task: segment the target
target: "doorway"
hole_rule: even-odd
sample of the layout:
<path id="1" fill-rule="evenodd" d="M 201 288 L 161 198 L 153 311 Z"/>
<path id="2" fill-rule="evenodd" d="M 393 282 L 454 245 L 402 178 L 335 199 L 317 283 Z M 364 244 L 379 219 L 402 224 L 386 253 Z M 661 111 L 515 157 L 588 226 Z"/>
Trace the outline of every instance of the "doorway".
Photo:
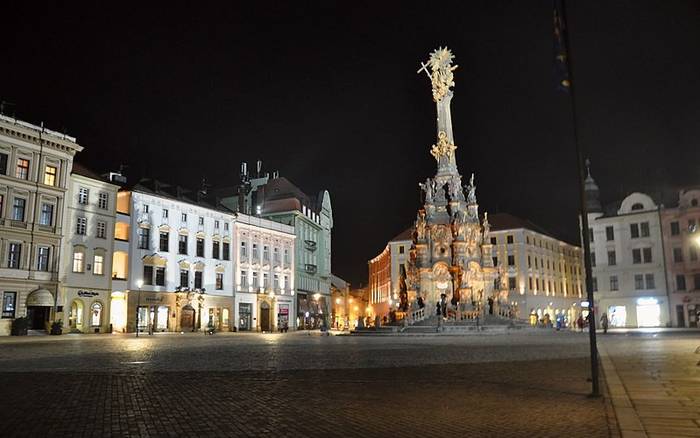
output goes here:
<path id="1" fill-rule="evenodd" d="M 267 302 L 263 301 L 260 306 L 260 330 L 269 332 L 271 331 L 270 310 L 270 306 Z"/>
<path id="2" fill-rule="evenodd" d="M 649 304 L 647 305 L 637 305 L 637 315 L 638 327 L 657 327 L 661 325 L 660 319 L 661 313 L 659 304 Z"/>
<path id="3" fill-rule="evenodd" d="M 677 323 L 677 327 L 685 327 L 685 315 L 684 306 L 682 305 L 676 305 Z"/>
<path id="4" fill-rule="evenodd" d="M 83 311 L 84 309 L 82 300 L 74 300 L 71 305 L 69 316 L 69 328 L 71 331 L 75 330 L 82 331 L 83 327 Z"/>
<path id="5" fill-rule="evenodd" d="M 189 305 L 182 308 L 180 326 L 182 331 L 194 331 L 194 325 L 195 311 L 193 307 Z"/>
<path id="6" fill-rule="evenodd" d="M 47 330 L 47 324 L 49 320 L 51 307 L 45 306 L 27 306 L 27 315 L 30 320 L 30 325 L 29 329 L 34 330 Z"/>

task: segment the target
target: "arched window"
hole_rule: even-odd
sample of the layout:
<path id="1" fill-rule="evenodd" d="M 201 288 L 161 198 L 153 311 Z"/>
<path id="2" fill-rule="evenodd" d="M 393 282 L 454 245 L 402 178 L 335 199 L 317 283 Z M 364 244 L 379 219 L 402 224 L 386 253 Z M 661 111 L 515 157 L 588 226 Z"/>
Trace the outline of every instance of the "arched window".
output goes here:
<path id="1" fill-rule="evenodd" d="M 631 206 L 631 210 L 643 210 L 644 208 L 643 204 L 639 203 L 636 203 Z"/>
<path id="2" fill-rule="evenodd" d="M 91 309 L 91 325 L 94 327 L 98 327 L 102 324 L 101 323 L 102 303 L 96 302 L 92 304 Z"/>

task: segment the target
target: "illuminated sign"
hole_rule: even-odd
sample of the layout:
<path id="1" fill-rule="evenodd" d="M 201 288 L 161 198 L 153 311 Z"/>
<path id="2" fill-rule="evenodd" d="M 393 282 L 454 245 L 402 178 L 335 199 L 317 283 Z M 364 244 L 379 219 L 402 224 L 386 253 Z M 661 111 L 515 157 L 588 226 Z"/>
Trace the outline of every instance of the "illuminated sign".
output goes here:
<path id="1" fill-rule="evenodd" d="M 646 298 L 641 298 L 637 299 L 637 304 L 641 306 L 650 305 L 657 305 L 659 301 L 655 298 L 645 297 Z"/>

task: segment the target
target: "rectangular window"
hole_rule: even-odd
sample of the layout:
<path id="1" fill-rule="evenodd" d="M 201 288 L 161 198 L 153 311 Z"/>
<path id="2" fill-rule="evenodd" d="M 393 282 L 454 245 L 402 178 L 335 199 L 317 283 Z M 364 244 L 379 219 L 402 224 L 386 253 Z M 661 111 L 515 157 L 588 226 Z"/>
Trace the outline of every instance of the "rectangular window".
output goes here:
<path id="1" fill-rule="evenodd" d="M 284 263 L 288 265 L 290 262 L 289 251 L 288 249 L 284 249 Z"/>
<path id="2" fill-rule="evenodd" d="M 263 248 L 263 259 L 265 262 L 269 262 L 269 247 L 266 245 L 264 245 Z"/>
<path id="3" fill-rule="evenodd" d="M 76 249 L 75 251 L 74 249 L 73 260 L 73 272 L 80 273 L 84 272 L 84 253 L 82 250 Z"/>
<path id="4" fill-rule="evenodd" d="M 676 236 L 680 234 L 680 229 L 679 222 L 675 221 L 670 223 L 671 233 L 672 236 Z"/>
<path id="5" fill-rule="evenodd" d="M 199 217 L 198 219 L 198 223 L 200 226 L 204 225 L 204 219 L 203 217 Z"/>
<path id="6" fill-rule="evenodd" d="M 17 293 L 13 292 L 6 291 L 3 292 L 2 313 L 2 318 L 15 318 L 16 301 L 16 297 Z"/>
<path id="7" fill-rule="evenodd" d="M 646 263 L 651 263 L 652 261 L 652 249 L 650 248 L 643 248 L 642 252 L 643 254 L 643 262 Z"/>
<path id="8" fill-rule="evenodd" d="M 618 277 L 616 275 L 612 275 L 611 277 L 610 275 L 610 291 L 618 291 L 619 289 Z"/>
<path id="9" fill-rule="evenodd" d="M 216 273 L 216 286 L 215 286 L 217 290 L 223 290 L 223 273 Z"/>
<path id="10" fill-rule="evenodd" d="M 152 285 L 153 283 L 153 266 L 144 266 L 143 269 L 143 284 L 146 285 Z"/>
<path id="11" fill-rule="evenodd" d="M 187 235 L 181 235 L 183 234 L 179 235 L 178 246 L 178 253 L 180 254 L 187 255 L 188 237 Z"/>
<path id="12" fill-rule="evenodd" d="M 273 279 L 273 285 L 274 289 L 279 289 L 280 287 L 279 280 L 279 276 L 278 274 L 274 274 Z"/>
<path id="13" fill-rule="evenodd" d="M 57 168 L 54 166 L 48 166 L 48 164 L 45 168 L 44 179 L 44 184 L 50 186 L 55 186 L 56 184 Z"/>
<path id="14" fill-rule="evenodd" d="M 157 267 L 155 270 L 155 284 L 158 286 L 165 286 L 165 268 L 163 267 Z"/>
<path id="15" fill-rule="evenodd" d="M 682 291 L 686 290 L 686 280 L 684 275 L 676 275 L 676 289 L 678 290 L 682 290 Z"/>
<path id="16" fill-rule="evenodd" d="M 214 222 L 214 228 L 217 229 L 219 228 L 219 222 L 220 221 L 216 220 Z"/>
<path id="17" fill-rule="evenodd" d="M 9 250 L 7 256 L 7 268 L 18 269 L 20 268 L 20 261 L 22 257 L 22 243 L 17 243 L 11 242 Z"/>
<path id="18" fill-rule="evenodd" d="M 641 250 L 639 249 L 633 249 L 632 254 L 633 252 L 633 264 L 641 264 L 642 262 Z"/>
<path id="19" fill-rule="evenodd" d="M 142 249 L 149 249 L 150 235 L 150 229 L 148 228 L 139 228 L 138 235 L 139 239 L 138 240 L 139 248 Z"/>
<path id="20" fill-rule="evenodd" d="M 291 284 L 289 283 L 289 279 L 288 275 L 284 275 L 284 282 L 283 287 L 289 289 L 291 288 Z"/>
<path id="21" fill-rule="evenodd" d="M 230 260 L 230 244 L 226 242 L 224 242 L 223 245 L 223 252 L 222 256 L 223 260 Z"/>
<path id="22" fill-rule="evenodd" d="M 79 188 L 78 199 L 78 203 L 84 205 L 88 204 L 89 196 L 89 192 L 88 188 L 82 187 Z"/>
<path id="23" fill-rule="evenodd" d="M 0 153 L 0 174 L 5 175 L 7 175 L 8 155 L 4 153 Z"/>
<path id="24" fill-rule="evenodd" d="M 37 264 L 37 270 L 40 271 L 47 272 L 49 269 L 49 260 L 50 248 L 45 246 L 38 247 Z"/>
<path id="25" fill-rule="evenodd" d="M 240 276 L 240 283 L 242 288 L 247 288 L 248 286 L 248 277 L 246 271 L 241 271 Z"/>
<path id="26" fill-rule="evenodd" d="M 589 228 L 589 242 L 593 243 L 594 241 L 594 233 L 592 228 Z"/>
<path id="27" fill-rule="evenodd" d="M 181 269 L 180 272 L 180 287 L 183 288 L 188 288 L 189 286 L 189 270 L 185 269 Z"/>
<path id="28" fill-rule="evenodd" d="M 592 288 L 593 292 L 597 292 L 598 290 L 598 284 L 597 279 L 596 277 L 592 277 Z"/>
<path id="29" fill-rule="evenodd" d="M 102 255 L 96 255 L 94 256 L 93 265 L 93 274 L 96 275 L 103 275 L 104 271 L 104 256 Z"/>
<path id="30" fill-rule="evenodd" d="M 678 248 L 673 248 L 673 259 L 674 263 L 679 263 L 683 262 L 683 255 L 682 248 L 680 248 L 676 247 Z"/>
<path id="31" fill-rule="evenodd" d="M 101 209 L 108 209 L 109 203 L 109 201 L 108 194 L 104 192 L 100 192 L 98 198 L 98 207 Z"/>
<path id="32" fill-rule="evenodd" d="M 186 223 L 187 221 L 187 215 L 186 213 L 182 213 L 181 216 L 181 221 Z"/>
<path id="33" fill-rule="evenodd" d="M 641 274 L 635 274 L 634 277 L 635 286 L 635 290 L 643 290 L 644 288 L 644 276 Z"/>
<path id="34" fill-rule="evenodd" d="M 168 252 L 169 250 L 169 232 L 160 232 L 159 241 L 159 250 L 162 252 Z"/>
<path id="35" fill-rule="evenodd" d="M 25 212 L 26 200 L 22 198 L 18 198 L 14 198 L 13 207 L 12 220 L 19 221 L 24 221 L 25 216 Z"/>
<path id="36" fill-rule="evenodd" d="M 263 273 L 263 288 L 267 289 L 269 286 L 269 276 L 267 273 Z"/>
<path id="37" fill-rule="evenodd" d="M 78 217 L 76 220 L 76 234 L 80 235 L 84 235 L 86 234 L 87 224 L 87 219 L 84 217 Z"/>
<path id="38" fill-rule="evenodd" d="M 608 251 L 608 264 L 609 266 L 613 266 L 616 265 L 616 254 L 614 250 L 610 251 Z"/>
<path id="39" fill-rule="evenodd" d="M 15 174 L 16 178 L 27 180 L 28 178 L 30 161 L 27 159 L 19 158 L 17 159 L 16 174 Z"/>
<path id="40" fill-rule="evenodd" d="M 498 266 L 498 258 L 497 256 L 493 256 L 492 258 L 493 266 Z"/>
<path id="41" fill-rule="evenodd" d="M 259 286 L 258 274 L 257 272 L 253 272 L 252 275 L 252 285 L 254 289 L 257 289 Z"/>
<path id="42" fill-rule="evenodd" d="M 4 216 L 3 215 L 4 199 L 4 195 L 0 194 L 0 217 Z"/>
<path id="43" fill-rule="evenodd" d="M 509 290 L 515 290 L 516 288 L 516 278 L 514 277 L 508 277 L 508 286 Z"/>
<path id="44" fill-rule="evenodd" d="M 532 266 L 531 260 L 531 256 L 529 254 L 527 257 L 528 268 L 531 268 Z"/>
<path id="45" fill-rule="evenodd" d="M 696 223 L 695 219 L 689 219 L 688 222 L 688 229 L 689 233 L 694 233 L 696 230 Z"/>
<path id="46" fill-rule="evenodd" d="M 645 275 L 646 285 L 646 289 L 655 289 L 655 285 L 654 274 L 647 274 Z"/>
<path id="47" fill-rule="evenodd" d="M 644 222 L 640 224 L 641 228 L 641 236 L 644 237 L 649 237 L 650 235 L 650 229 L 649 224 L 648 222 Z"/>
<path id="48" fill-rule="evenodd" d="M 204 239 L 202 238 L 197 238 L 196 241 L 196 256 L 199 257 L 204 257 Z"/>
<path id="49" fill-rule="evenodd" d="M 691 245 L 689 248 L 689 255 L 690 261 L 697 261 L 698 259 L 697 250 L 695 246 Z"/>
<path id="50" fill-rule="evenodd" d="M 607 226 L 606 229 L 606 239 L 607 241 L 611 241 L 614 240 L 614 230 L 612 226 Z"/>
<path id="51" fill-rule="evenodd" d="M 42 203 L 41 209 L 40 220 L 40 225 L 51 226 L 53 222 L 53 211 L 54 207 L 53 204 L 46 203 Z"/>
<path id="52" fill-rule="evenodd" d="M 700 290 L 700 274 L 694 274 L 694 289 L 696 290 Z"/>
<path id="53" fill-rule="evenodd" d="M 596 266 L 596 261 L 595 252 L 591 252 L 590 256 L 591 262 L 591 266 L 594 267 Z"/>
<path id="54" fill-rule="evenodd" d="M 220 257 L 220 242 L 217 240 L 213 240 L 212 243 L 212 258 L 217 259 L 221 258 Z"/>
<path id="55" fill-rule="evenodd" d="M 514 239 L 513 235 L 507 235 L 506 240 L 507 240 L 507 244 L 513 244 L 514 240 Z"/>
<path id="56" fill-rule="evenodd" d="M 254 243 L 252 246 L 252 258 L 255 260 L 257 260 L 259 256 L 258 252 L 258 248 L 257 244 Z"/>
<path id="57" fill-rule="evenodd" d="M 492 237 L 490 238 L 490 242 L 492 245 L 496 245 L 497 243 L 497 239 L 496 237 Z"/>
<path id="58" fill-rule="evenodd" d="M 532 290 L 533 290 L 533 278 L 531 277 L 529 277 L 529 289 Z"/>
<path id="59" fill-rule="evenodd" d="M 247 257 L 247 251 L 246 242 L 241 242 L 240 252 L 240 256 L 244 258 L 245 257 Z"/>
<path id="60" fill-rule="evenodd" d="M 143 206 L 143 212 L 145 213 L 149 213 L 149 205 L 145 204 Z"/>
<path id="61" fill-rule="evenodd" d="M 96 237 L 98 238 L 102 238 L 102 239 L 106 238 L 106 223 L 102 221 L 98 221 L 97 223 L 96 232 Z"/>
<path id="62" fill-rule="evenodd" d="M 508 266 L 515 266 L 515 260 L 514 255 L 508 255 L 507 259 L 508 263 Z"/>
<path id="63" fill-rule="evenodd" d="M 634 224 L 630 224 L 630 230 L 631 238 L 637 238 L 640 236 L 639 229 L 639 224 L 633 223 Z"/>
<path id="64" fill-rule="evenodd" d="M 202 271 L 195 271 L 195 275 L 194 284 L 195 289 L 201 289 L 202 287 Z"/>
<path id="65" fill-rule="evenodd" d="M 164 219 L 168 219 L 169 212 L 168 209 L 163 209 L 162 212 L 162 218 Z"/>

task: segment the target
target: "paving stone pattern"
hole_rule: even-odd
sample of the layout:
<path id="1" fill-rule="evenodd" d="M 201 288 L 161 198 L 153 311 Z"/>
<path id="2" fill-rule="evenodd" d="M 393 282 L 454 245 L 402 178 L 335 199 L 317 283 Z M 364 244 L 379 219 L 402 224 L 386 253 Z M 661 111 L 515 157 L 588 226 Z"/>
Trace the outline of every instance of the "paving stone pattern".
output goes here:
<path id="1" fill-rule="evenodd" d="M 589 388 L 585 338 L 579 335 L 496 337 L 490 339 L 438 338 L 395 341 L 291 336 L 232 336 L 203 341 L 193 337 L 156 337 L 133 343 L 130 339 L 110 338 L 0 343 L 0 389 L 0 422 L 2 436 L 78 436 L 82 437 L 129 436 L 233 436 L 334 437 L 338 436 L 543 437 L 604 437 L 610 433 L 603 400 L 586 398 Z M 213 357 L 210 366 L 197 369 L 198 355 Z M 438 355 L 449 350 L 457 350 L 448 364 Z M 72 360 L 79 364 L 77 370 L 64 370 L 65 364 Z M 278 366 L 285 358 L 295 366 Z M 526 360 L 502 360 L 524 356 Z M 540 358 L 530 358 L 534 351 Z"/>
<path id="2" fill-rule="evenodd" d="M 608 376 L 608 383 L 623 437 L 700 437 L 700 368 L 697 364 L 700 356 L 694 352 L 700 345 L 700 336 L 696 334 L 675 338 L 647 336 L 619 336 L 602 339 L 601 347 L 607 357 L 603 361 L 610 360 L 616 376 Z"/>

